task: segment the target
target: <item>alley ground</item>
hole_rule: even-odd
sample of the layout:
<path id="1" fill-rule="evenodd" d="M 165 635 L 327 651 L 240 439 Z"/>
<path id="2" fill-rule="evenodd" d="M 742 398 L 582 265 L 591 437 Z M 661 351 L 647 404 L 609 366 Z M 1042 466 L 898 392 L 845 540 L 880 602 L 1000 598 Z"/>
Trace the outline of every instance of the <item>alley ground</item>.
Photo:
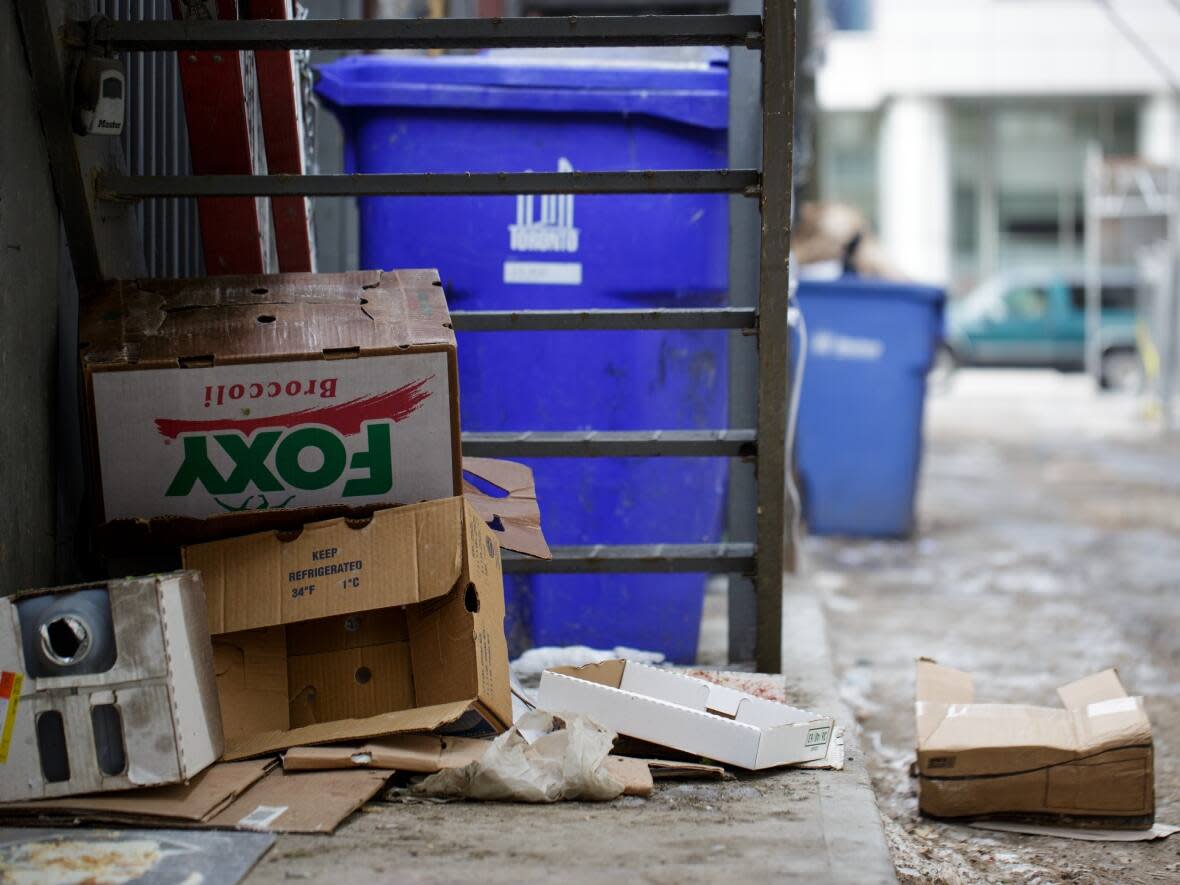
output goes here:
<path id="1" fill-rule="evenodd" d="M 1116 666 L 1130 692 L 1145 695 L 1156 741 L 1158 821 L 1180 824 L 1180 442 L 1162 443 L 1140 401 L 1097 394 L 1085 378 L 1052 373 L 963 372 L 929 402 L 919 535 L 908 543 L 807 541 L 807 575 L 799 580 L 818 591 L 825 611 L 841 694 L 856 715 L 896 868 L 901 882 L 1139 883 L 1180 882 L 1180 837 L 1154 843 L 1102 844 L 984 833 L 918 819 L 915 783 L 907 773 L 913 757 L 913 664 L 920 654 L 975 674 L 978 699 L 1056 704 L 1055 686 L 1108 666 Z"/>
<path id="2" fill-rule="evenodd" d="M 792 581 L 787 602 L 785 695 L 795 703 L 830 712 L 851 726 L 849 770 L 840 773 L 791 771 L 743 777 L 723 783 L 663 786 L 653 798 L 548 807 L 382 803 L 370 806 L 331 837 L 285 836 L 256 870 L 250 882 L 377 880 L 416 882 L 641 881 L 659 883 L 741 881 L 882 882 L 923 883 L 1180 883 L 1180 836 L 1156 843 L 1101 844 L 988 833 L 921 819 L 908 769 L 913 757 L 913 666 L 920 654 L 975 673 L 979 698 L 1055 704 L 1055 686 L 1108 666 L 1117 667 L 1130 691 L 1145 695 L 1156 735 L 1158 820 L 1180 824 L 1180 442 L 1162 443 L 1143 402 L 1127 397 L 1099 396 L 1084 377 L 1051 373 L 963 372 L 929 402 L 919 533 L 908 542 L 805 541 L 804 572 Z M 704 664 L 724 664 L 724 590 L 719 586 L 709 596 L 701 646 Z"/>

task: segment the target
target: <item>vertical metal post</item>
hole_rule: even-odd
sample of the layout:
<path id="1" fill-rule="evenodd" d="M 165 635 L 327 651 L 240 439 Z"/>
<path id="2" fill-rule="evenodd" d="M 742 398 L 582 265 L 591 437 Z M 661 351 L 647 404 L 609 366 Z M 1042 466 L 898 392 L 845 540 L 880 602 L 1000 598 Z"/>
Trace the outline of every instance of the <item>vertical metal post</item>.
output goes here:
<path id="1" fill-rule="evenodd" d="M 792 145 L 794 106 L 795 0 L 765 0 L 762 72 L 763 127 L 759 299 L 757 462 L 757 572 L 755 585 L 757 613 L 756 662 L 760 672 L 781 672 L 781 657 L 784 571 L 794 564 L 793 514 L 786 493 L 786 438 L 789 380 L 789 343 L 787 317 L 792 196 Z"/>
<path id="2" fill-rule="evenodd" d="M 1166 230 L 1168 262 L 1167 298 L 1162 335 L 1163 344 L 1160 371 L 1160 392 L 1162 425 L 1164 433 L 1171 433 L 1175 426 L 1175 405 L 1177 374 L 1180 369 L 1180 285 L 1180 96 L 1173 95 L 1169 114 L 1171 126 L 1171 153 L 1166 176 Z"/>
<path id="3" fill-rule="evenodd" d="M 761 53 L 734 47 L 729 52 L 729 86 L 728 167 L 757 168 L 761 165 Z M 747 197 L 737 195 L 729 197 L 729 238 L 728 271 L 729 304 L 733 307 L 753 307 L 757 305 L 759 254 L 759 206 Z M 755 349 L 732 332 L 729 353 L 728 427 L 754 427 L 756 422 L 757 356 Z M 727 595 L 728 633 L 728 658 L 731 663 L 752 661 L 754 657 L 756 613 L 753 583 L 747 576 L 730 574 Z M 756 529 L 756 498 L 754 472 L 749 461 L 734 460 L 730 466 L 727 502 L 727 537 L 730 542 L 754 541 Z M 763 0 L 730 0 L 730 14 L 760 14 Z"/>
<path id="4" fill-rule="evenodd" d="M 1102 181 L 1103 171 L 1102 149 L 1095 142 L 1087 146 L 1085 169 L 1085 218 L 1084 241 L 1085 271 L 1084 357 L 1086 370 L 1095 381 L 1100 377 L 1101 350 L 1100 329 L 1101 241 L 1103 214 L 1097 205 L 1105 189 Z"/>

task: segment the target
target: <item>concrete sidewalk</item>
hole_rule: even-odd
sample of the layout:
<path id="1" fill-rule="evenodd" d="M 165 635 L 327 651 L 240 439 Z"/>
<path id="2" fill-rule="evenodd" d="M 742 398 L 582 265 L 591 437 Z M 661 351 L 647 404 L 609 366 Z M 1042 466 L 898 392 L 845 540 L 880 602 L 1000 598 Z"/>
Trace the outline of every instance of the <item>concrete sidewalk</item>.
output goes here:
<path id="1" fill-rule="evenodd" d="M 573 883 L 636 881 L 660 883 L 799 881 L 814 883 L 887 883 L 895 881 L 880 818 L 860 752 L 848 728 L 846 769 L 839 772 L 794 770 L 743 776 L 723 782 L 664 782 L 649 799 L 626 797 L 607 803 L 565 803 L 549 806 L 474 803 L 370 805 L 332 836 L 284 836 L 247 881 L 251 883 L 327 882 L 364 879 L 438 883 L 518 883 L 560 879 Z M 851 726 L 850 714 L 837 698 L 820 606 L 810 595 L 794 594 L 786 601 L 785 692 L 793 704 L 833 714 L 842 726 Z"/>
<path id="2" fill-rule="evenodd" d="M 922 818 L 917 813 L 916 785 L 908 770 L 914 758 L 914 660 L 921 654 L 974 673 L 979 700 L 1057 705 L 1056 687 L 1103 668 L 1116 667 L 1129 692 L 1143 695 L 1154 730 L 1157 822 L 1180 823 L 1180 438 L 1161 438 L 1146 404 L 1136 398 L 1097 393 L 1087 377 L 1049 372 L 968 372 L 929 401 L 918 536 L 910 541 L 888 542 L 808 539 L 806 580 L 823 602 L 842 693 L 859 720 L 899 879 L 906 883 L 968 885 L 998 882 L 1148 883 L 1180 881 L 1180 836 L 1157 842 L 1111 844 L 986 832 Z"/>

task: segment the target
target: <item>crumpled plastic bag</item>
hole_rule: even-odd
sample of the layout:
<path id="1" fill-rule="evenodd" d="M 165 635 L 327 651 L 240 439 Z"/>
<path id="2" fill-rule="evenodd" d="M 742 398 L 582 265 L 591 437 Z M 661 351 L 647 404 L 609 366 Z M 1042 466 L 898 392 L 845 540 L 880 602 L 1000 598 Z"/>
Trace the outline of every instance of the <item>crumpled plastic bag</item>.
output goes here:
<path id="1" fill-rule="evenodd" d="M 508 731 L 495 740 L 481 759 L 460 768 L 445 770 L 429 776 L 412 790 L 415 795 L 432 797 L 546 803 L 568 800 L 606 801 L 620 796 L 626 787 L 603 766 L 616 736 L 585 717 L 576 715 L 559 718 L 543 711 L 532 711 L 524 716 Z"/>

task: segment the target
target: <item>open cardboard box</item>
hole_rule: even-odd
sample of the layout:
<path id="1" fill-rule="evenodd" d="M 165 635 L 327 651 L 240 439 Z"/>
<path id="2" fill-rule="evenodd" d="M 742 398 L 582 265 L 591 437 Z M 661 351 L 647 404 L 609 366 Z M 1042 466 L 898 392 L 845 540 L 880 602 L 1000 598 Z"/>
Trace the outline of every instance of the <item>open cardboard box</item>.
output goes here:
<path id="1" fill-rule="evenodd" d="M 538 707 L 556 713 L 579 713 L 622 735 L 752 770 L 819 760 L 826 755 L 834 724 L 832 719 L 669 670 L 621 660 L 614 660 L 575 668 L 557 668 L 543 672 L 538 697 Z"/>
<path id="2" fill-rule="evenodd" d="M 1151 827 L 1154 816 L 1153 738 L 1141 697 L 1129 697 L 1113 669 L 1101 672 L 1057 689 L 1063 708 L 1008 704 L 976 703 L 971 675 L 922 658 L 917 665 L 916 731 L 920 810 L 932 816 L 951 818 L 990 816 L 1050 817 L 1081 825 L 1135 828 Z"/>
<path id="3" fill-rule="evenodd" d="M 435 270 L 406 270 L 102 282 L 82 301 L 80 352 L 100 545 L 113 552 L 192 543 L 299 523 L 292 508 L 324 508 L 315 518 L 457 495 L 461 492 L 456 347 L 446 300 Z"/>
<path id="4" fill-rule="evenodd" d="M 363 520 L 339 519 L 309 523 L 296 532 L 267 532 L 185 547 L 184 563 L 203 572 L 226 741 L 226 759 L 239 759 L 293 747 L 425 731 L 478 735 L 503 732 L 512 722 L 500 547 L 547 558 L 528 468 L 506 462 L 478 460 L 465 463 L 467 470 L 510 493 L 497 499 L 469 487 L 467 495 L 377 511 Z"/>

